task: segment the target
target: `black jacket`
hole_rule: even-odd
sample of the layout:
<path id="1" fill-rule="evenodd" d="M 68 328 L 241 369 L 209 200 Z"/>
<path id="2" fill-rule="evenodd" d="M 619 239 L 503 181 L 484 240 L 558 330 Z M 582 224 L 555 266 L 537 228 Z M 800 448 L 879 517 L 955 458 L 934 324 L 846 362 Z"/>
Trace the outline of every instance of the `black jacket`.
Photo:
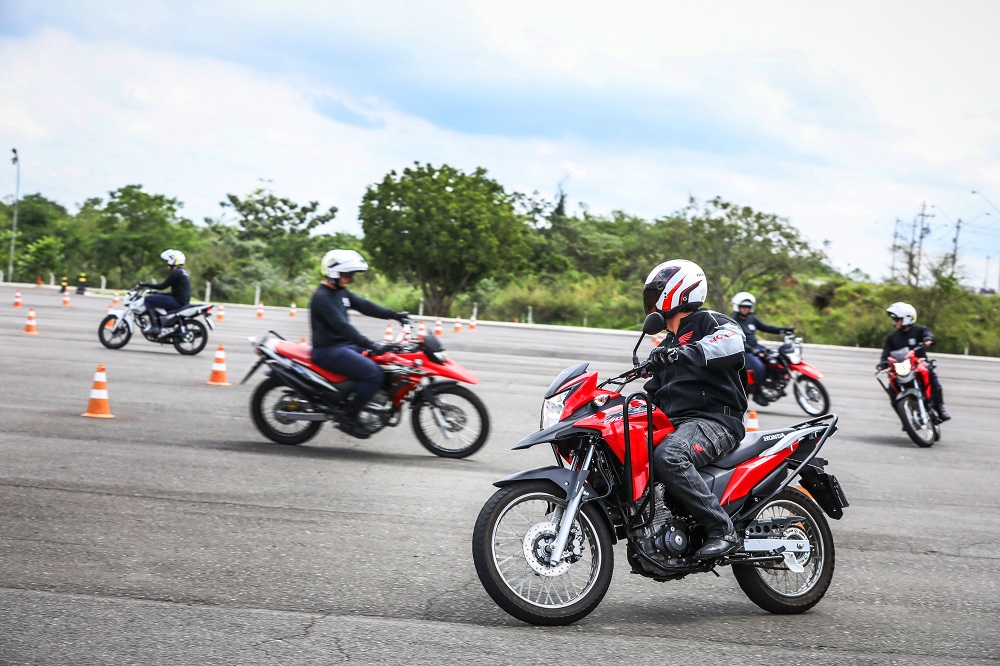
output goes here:
<path id="1" fill-rule="evenodd" d="M 349 322 L 347 310 L 352 308 L 365 315 L 382 319 L 393 319 L 397 317 L 397 312 L 380 306 L 352 293 L 345 287 L 334 289 L 322 283 L 313 294 L 310 304 L 310 314 L 312 334 L 312 343 L 314 347 L 324 347 L 351 344 L 368 349 L 374 348 L 374 342 L 367 338 Z"/>
<path id="2" fill-rule="evenodd" d="M 912 349 L 925 339 L 929 338 L 933 341 L 935 339 L 933 333 L 927 328 L 922 326 L 915 325 L 903 328 L 894 331 L 888 335 L 886 341 L 881 358 L 881 363 L 887 363 L 890 352 L 904 348 Z M 916 351 L 917 356 L 926 359 L 926 353 L 923 347 Z"/>
<path id="3" fill-rule="evenodd" d="M 158 284 L 146 283 L 142 283 L 144 286 L 161 291 L 170 286 L 171 291 L 171 295 L 178 303 L 182 307 L 189 304 L 191 296 L 191 284 L 189 275 L 184 268 L 178 267 L 171 270 L 163 282 Z"/>
<path id="4" fill-rule="evenodd" d="M 755 334 L 757 330 L 769 333 L 776 334 L 783 333 L 785 329 L 781 327 L 772 326 L 762 322 L 752 313 L 743 318 L 738 312 L 734 312 L 731 316 L 740 326 L 745 336 L 745 351 L 751 351 L 760 347 Z"/>
<path id="5" fill-rule="evenodd" d="M 644 386 L 645 391 L 652 396 L 655 403 L 673 422 L 691 418 L 705 418 L 718 422 L 733 432 L 741 440 L 745 434 L 742 418 L 748 404 L 739 373 L 744 365 L 743 336 L 739 326 L 730 318 L 717 312 L 701 309 L 682 319 L 676 334 L 669 334 L 659 346 L 680 349 L 678 362 L 655 374 Z"/>

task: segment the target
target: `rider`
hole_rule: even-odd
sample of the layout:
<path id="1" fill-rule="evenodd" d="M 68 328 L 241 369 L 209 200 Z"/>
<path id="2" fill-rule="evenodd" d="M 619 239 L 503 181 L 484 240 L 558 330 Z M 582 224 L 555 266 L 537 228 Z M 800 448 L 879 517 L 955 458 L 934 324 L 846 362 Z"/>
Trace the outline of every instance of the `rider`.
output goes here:
<path id="1" fill-rule="evenodd" d="M 889 354 L 895 350 L 905 348 L 916 349 L 916 356 L 927 360 L 925 348 L 932 346 L 936 342 L 933 334 L 927 327 L 914 325 L 917 318 L 917 312 L 913 306 L 904 302 L 897 302 L 890 305 L 886 310 L 893 323 L 896 330 L 888 335 L 877 369 L 881 370 L 888 367 Z M 927 366 L 932 392 L 932 399 L 940 421 L 949 421 L 951 417 L 946 410 L 943 403 L 943 391 L 934 367 L 929 362 Z M 922 343 L 922 347 L 916 347 Z"/>
<path id="2" fill-rule="evenodd" d="M 643 387 L 677 428 L 654 449 L 653 460 L 656 476 L 707 530 L 708 538 L 695 555 L 700 559 L 718 558 L 739 548 L 740 539 L 729 517 L 696 469 L 715 461 L 735 449 L 745 434 L 742 417 L 748 405 L 739 374 L 743 366 L 743 335 L 738 324 L 725 315 L 701 308 L 707 295 L 707 283 L 703 270 L 697 265 L 687 260 L 671 260 L 656 266 L 646 279 L 643 292 L 644 309 L 647 313 L 658 312 L 663 316 L 669 335 L 649 354 L 654 375 Z"/>
<path id="3" fill-rule="evenodd" d="M 360 353 L 367 349 L 376 355 L 384 351 L 385 343 L 376 343 L 366 337 L 349 322 L 347 310 L 352 308 L 368 316 L 383 319 L 395 319 L 401 322 L 408 322 L 408 313 L 394 311 L 375 304 L 349 291 L 346 286 L 352 282 L 354 273 L 368 270 L 367 262 L 357 251 L 336 249 L 326 253 L 321 261 L 324 278 L 312 296 L 310 310 L 313 348 L 311 354 L 312 361 L 324 369 L 358 381 L 353 394 L 345 406 L 345 413 L 339 420 L 341 430 L 358 438 L 367 438 L 371 434 L 358 422 L 357 414 L 380 387 L 383 375 L 378 365 L 368 357 Z"/>
<path id="4" fill-rule="evenodd" d="M 749 292 L 739 292 L 732 299 L 733 312 L 732 316 L 740 326 L 743 331 L 745 338 L 744 346 L 746 369 L 754 374 L 755 381 L 753 385 L 753 399 L 759 406 L 766 406 L 770 402 L 762 393 L 763 381 L 766 374 L 766 367 L 763 360 L 767 349 L 757 341 L 755 331 L 777 334 L 794 333 L 796 329 L 789 327 L 778 327 L 766 324 L 755 317 L 754 313 L 756 301 L 755 297 Z"/>
<path id="5" fill-rule="evenodd" d="M 169 312 L 181 309 L 190 302 L 191 292 L 191 283 L 189 274 L 183 267 L 186 261 L 186 255 L 179 250 L 169 249 L 160 254 L 160 258 L 167 262 L 169 273 L 162 283 L 157 284 L 140 282 L 137 287 L 161 290 L 171 287 L 171 294 L 153 294 L 145 297 L 144 302 L 151 323 L 143 330 L 143 334 L 155 334 L 162 335 L 168 331 L 160 331 L 160 318 L 156 312 L 156 308 L 163 308 Z"/>

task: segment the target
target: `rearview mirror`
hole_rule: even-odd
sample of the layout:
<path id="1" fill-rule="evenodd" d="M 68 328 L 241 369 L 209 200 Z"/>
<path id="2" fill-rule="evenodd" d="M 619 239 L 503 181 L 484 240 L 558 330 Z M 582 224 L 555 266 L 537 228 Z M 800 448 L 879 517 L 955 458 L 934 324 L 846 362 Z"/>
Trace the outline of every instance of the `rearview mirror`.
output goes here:
<path id="1" fill-rule="evenodd" d="M 651 312 L 644 320 L 642 328 L 643 333 L 647 335 L 655 335 L 661 332 L 665 329 L 665 321 L 662 315 L 658 312 Z"/>

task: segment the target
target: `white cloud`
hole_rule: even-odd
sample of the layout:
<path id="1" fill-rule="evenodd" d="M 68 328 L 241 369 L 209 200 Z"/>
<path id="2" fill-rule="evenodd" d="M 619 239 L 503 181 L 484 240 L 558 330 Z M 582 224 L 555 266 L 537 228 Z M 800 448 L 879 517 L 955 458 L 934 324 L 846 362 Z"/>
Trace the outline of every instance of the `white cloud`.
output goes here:
<path id="1" fill-rule="evenodd" d="M 618 208 L 652 218 L 682 207 L 690 194 L 706 199 L 716 195 L 790 218 L 813 240 L 831 239 L 834 261 L 883 275 L 894 217 L 912 218 L 923 201 L 939 204 L 953 216 L 969 218 L 985 207 L 969 190 L 981 189 L 999 203 L 997 139 L 1000 134 L 1000 92 L 985 67 L 998 60 L 990 19 L 974 4 L 842 3 L 833 8 L 799 3 L 727 4 L 524 2 L 511 0 L 501 3 L 336 3 L 279 11 L 267 3 L 241 5 L 248 28 L 302 35 L 308 44 L 345 34 L 413 56 L 399 67 L 418 84 L 494 86 L 510 94 L 540 84 L 612 95 L 634 92 L 696 101 L 742 133 L 784 141 L 733 156 L 702 151 L 613 144 L 580 136 L 510 137 L 448 130 L 394 108 L 387 98 L 332 85 L 314 72 L 275 68 L 266 72 L 216 57 L 183 55 L 150 38 L 158 26 L 216 25 L 227 18 L 227 5 L 197 3 L 182 17 L 162 6 L 141 24 L 123 16 L 121 39 L 83 38 L 48 28 L 21 39 L 0 38 L 0 134 L 22 153 L 22 192 L 39 192 L 70 205 L 135 181 L 184 202 L 189 217 L 217 216 L 225 193 L 247 194 L 265 177 L 282 196 L 340 206 L 337 228 L 357 232 L 356 209 L 366 186 L 415 161 L 484 167 L 509 189 L 552 194 L 562 179 L 571 201 L 586 201 L 596 213 Z M 331 119 L 315 111 L 316 99 L 329 99 L 346 113 L 373 120 L 373 129 Z M 967 249 L 973 269 L 999 244 L 987 236 Z M 949 232 L 942 227 L 935 235 L 945 247 Z M 223 32 L 220 41 L 236 41 L 241 35 Z M 125 38 L 130 25 L 141 37 Z"/>

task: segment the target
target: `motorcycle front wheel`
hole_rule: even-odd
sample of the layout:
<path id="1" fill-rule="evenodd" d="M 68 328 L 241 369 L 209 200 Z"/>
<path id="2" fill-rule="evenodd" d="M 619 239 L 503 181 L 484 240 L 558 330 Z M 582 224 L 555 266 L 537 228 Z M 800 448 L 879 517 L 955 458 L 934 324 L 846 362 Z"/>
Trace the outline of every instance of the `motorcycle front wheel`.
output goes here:
<path id="1" fill-rule="evenodd" d="M 201 352 L 206 346 L 208 334 L 205 326 L 202 322 L 195 320 L 189 320 L 184 324 L 186 331 L 178 331 L 175 335 L 173 342 L 174 347 L 180 354 L 187 355 L 195 355 Z"/>
<path id="2" fill-rule="evenodd" d="M 804 376 L 799 376 L 795 381 L 793 387 L 795 397 L 797 402 L 804 412 L 811 416 L 820 416 L 828 412 L 830 404 L 828 393 L 822 383 L 817 380 Z"/>
<path id="3" fill-rule="evenodd" d="M 412 423 L 415 434 L 420 444 L 436 455 L 448 458 L 463 458 L 473 454 L 485 444 L 490 428 L 490 421 L 485 405 L 471 390 L 459 385 L 448 385 L 434 390 L 434 394 L 418 400 L 413 404 Z"/>
<path id="4" fill-rule="evenodd" d="M 904 429 L 913 442 L 917 445 L 924 448 L 931 447 L 936 440 L 935 429 L 929 414 L 925 423 L 921 420 L 919 399 L 913 395 L 907 395 L 896 403 L 896 408 Z"/>
<path id="5" fill-rule="evenodd" d="M 132 332 L 126 321 L 114 315 L 107 315 L 100 323 L 98 331 L 98 336 L 101 343 L 106 347 L 110 349 L 118 349 L 124 347 L 130 340 Z"/>
<path id="6" fill-rule="evenodd" d="M 584 503 L 573 526 L 563 560 L 553 567 L 548 560 L 548 553 L 557 535 L 559 518 L 567 502 L 553 483 L 535 479 L 506 486 L 497 491 L 483 507 L 475 524 L 472 548 L 477 573 L 484 588 L 499 607 L 517 619 L 531 624 L 550 626 L 570 624 L 585 617 L 597 607 L 609 588 L 614 568 L 612 540 L 608 527 L 595 505 Z"/>
<path id="7" fill-rule="evenodd" d="M 805 570 L 801 573 L 792 572 L 782 561 L 732 565 L 734 576 L 747 597 L 762 609 L 777 614 L 795 614 L 804 612 L 817 604 L 825 594 L 832 579 L 835 563 L 835 554 L 832 534 L 822 510 L 806 495 L 798 490 L 786 488 L 759 509 L 755 519 L 796 517 L 782 536 L 786 539 L 800 539 L 809 541 L 810 552 L 796 555 L 798 562 Z"/>
<path id="8" fill-rule="evenodd" d="M 307 412 L 315 411 L 310 402 L 275 377 L 270 377 L 258 385 L 251 398 L 250 409 L 254 424 L 263 435 L 275 443 L 287 445 L 295 445 L 303 443 L 314 437 L 322 425 L 322 421 L 308 420 L 291 420 L 282 413 Z"/>

